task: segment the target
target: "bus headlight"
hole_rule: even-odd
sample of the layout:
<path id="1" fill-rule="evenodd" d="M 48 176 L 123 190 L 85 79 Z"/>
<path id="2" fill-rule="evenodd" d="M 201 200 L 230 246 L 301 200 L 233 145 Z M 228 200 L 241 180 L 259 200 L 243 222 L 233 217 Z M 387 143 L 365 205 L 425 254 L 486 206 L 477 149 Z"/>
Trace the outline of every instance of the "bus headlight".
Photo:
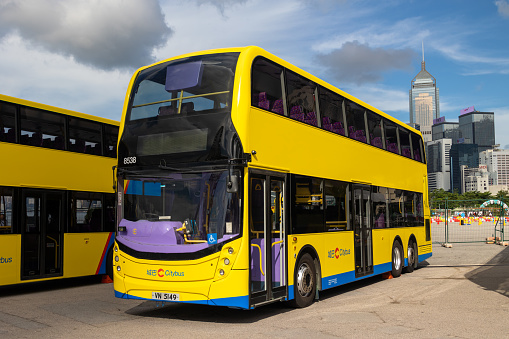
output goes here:
<path id="1" fill-rule="evenodd" d="M 225 265 L 229 265 L 230 261 L 227 257 L 226 259 L 225 257 L 224 262 Z"/>
<path id="2" fill-rule="evenodd" d="M 117 266 L 117 271 L 121 271 L 121 267 L 119 266 Z"/>
<path id="3" fill-rule="evenodd" d="M 234 249 L 231 247 L 229 247 L 228 250 L 228 252 L 230 255 L 234 253 Z"/>
<path id="4" fill-rule="evenodd" d="M 115 245 L 114 250 L 116 252 L 118 252 L 118 249 Z"/>
<path id="5" fill-rule="evenodd" d="M 224 272 L 225 273 L 223 269 L 222 268 L 219 272 L 220 275 L 223 276 L 224 276 Z"/>
<path id="6" fill-rule="evenodd" d="M 115 256 L 115 262 L 118 262 L 119 261 L 119 257 L 117 256 Z"/>

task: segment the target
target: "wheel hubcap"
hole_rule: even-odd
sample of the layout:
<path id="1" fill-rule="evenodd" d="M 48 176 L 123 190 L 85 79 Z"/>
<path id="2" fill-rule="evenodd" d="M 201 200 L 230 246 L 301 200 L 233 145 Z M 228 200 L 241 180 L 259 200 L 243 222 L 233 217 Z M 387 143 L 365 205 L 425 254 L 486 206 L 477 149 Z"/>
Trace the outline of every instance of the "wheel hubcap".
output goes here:
<path id="1" fill-rule="evenodd" d="M 410 266 L 414 266 L 415 264 L 415 253 L 413 245 L 410 245 L 408 249 L 408 265 Z"/>
<path id="2" fill-rule="evenodd" d="M 312 273 L 312 271 L 308 264 L 304 263 L 299 267 L 299 269 L 297 275 L 297 287 L 298 291 L 301 296 L 305 297 L 309 295 L 313 289 L 314 283 Z"/>
<path id="3" fill-rule="evenodd" d="M 401 268 L 401 258 L 400 251 L 398 247 L 394 247 L 393 254 L 393 261 L 394 267 L 397 271 L 398 270 Z"/>

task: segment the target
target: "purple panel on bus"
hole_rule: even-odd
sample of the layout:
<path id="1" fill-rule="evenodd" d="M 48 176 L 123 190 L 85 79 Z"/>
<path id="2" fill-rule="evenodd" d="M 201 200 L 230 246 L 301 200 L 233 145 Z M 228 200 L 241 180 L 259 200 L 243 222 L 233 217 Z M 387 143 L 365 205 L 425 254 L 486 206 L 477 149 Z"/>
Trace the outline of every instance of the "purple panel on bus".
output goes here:
<path id="1" fill-rule="evenodd" d="M 132 249 L 140 252 L 159 253 L 192 253 L 206 248 L 210 245 L 206 242 L 193 244 L 186 244 L 181 233 L 174 230 L 182 227 L 182 223 L 173 221 L 152 221 L 140 220 L 135 222 L 122 219 L 119 226 L 125 226 L 127 231 L 118 233 L 116 240 Z M 237 236 L 237 234 L 226 234 L 216 242 L 220 243 Z"/>

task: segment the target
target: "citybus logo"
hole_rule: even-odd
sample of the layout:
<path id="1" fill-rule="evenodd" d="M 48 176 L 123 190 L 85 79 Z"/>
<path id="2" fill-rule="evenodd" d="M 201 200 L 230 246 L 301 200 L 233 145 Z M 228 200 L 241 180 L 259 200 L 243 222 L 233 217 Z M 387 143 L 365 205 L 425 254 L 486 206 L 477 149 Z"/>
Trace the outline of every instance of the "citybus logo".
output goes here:
<path id="1" fill-rule="evenodd" d="M 350 249 L 343 249 L 335 248 L 337 249 L 328 251 L 328 258 L 332 258 L 339 259 L 339 257 L 349 255 L 350 253 Z"/>
<path id="2" fill-rule="evenodd" d="M 0 264 L 7 263 L 11 263 L 12 261 L 12 257 L 8 258 L 0 257 Z"/>
<path id="3" fill-rule="evenodd" d="M 161 268 L 157 270 L 147 270 L 147 275 L 157 277 L 157 276 L 160 277 L 184 277 L 184 272 L 180 272 L 168 270 L 165 270 Z"/>

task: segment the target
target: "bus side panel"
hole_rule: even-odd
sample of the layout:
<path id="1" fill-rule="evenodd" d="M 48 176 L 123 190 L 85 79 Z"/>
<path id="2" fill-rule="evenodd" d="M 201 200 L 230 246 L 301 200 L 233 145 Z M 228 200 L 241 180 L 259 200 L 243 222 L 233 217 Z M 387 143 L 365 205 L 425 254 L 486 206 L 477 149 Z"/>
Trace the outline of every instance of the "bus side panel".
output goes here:
<path id="1" fill-rule="evenodd" d="M 15 284 L 20 282 L 21 262 L 21 235 L 12 235 L 8 234 L 6 235 L 0 235 L 0 286 L 3 285 Z"/>
<path id="2" fill-rule="evenodd" d="M 288 262 L 288 281 L 290 293 L 289 298 L 294 299 L 292 294 L 294 282 L 294 271 L 297 263 L 296 260 L 305 245 L 312 244 L 319 258 L 322 282 L 322 289 L 326 289 L 335 286 L 352 281 L 350 275 L 354 275 L 355 258 L 354 256 L 353 231 L 343 231 L 339 232 L 334 232 L 318 234 L 314 234 L 292 235 L 288 236 L 289 251 Z M 295 237 L 298 241 L 293 241 Z"/>
<path id="3" fill-rule="evenodd" d="M 383 265 L 390 264 L 388 271 L 392 269 L 392 244 L 393 238 L 391 238 L 390 229 L 373 229 L 372 233 L 373 241 L 373 263 L 375 268 L 379 268 Z"/>
<path id="4" fill-rule="evenodd" d="M 116 159 L 83 154 L 23 145 L 0 143 L 0 153 L 7 159 L 16 159 L 8 167 L 4 166 L 0 167 L 0 175 L 3 185 L 17 187 L 22 186 L 40 188 L 73 189 L 100 192 L 104 192 L 106 187 L 110 190 L 113 185 L 112 172 L 112 166 L 116 165 Z M 41 164 L 35 171 L 34 164 Z"/>
<path id="5" fill-rule="evenodd" d="M 98 232 L 96 233 L 68 233 L 64 234 L 64 277 L 73 277 L 100 274 L 106 273 L 105 268 L 106 253 L 112 242 L 110 235 L 113 233 L 105 232 Z"/>

